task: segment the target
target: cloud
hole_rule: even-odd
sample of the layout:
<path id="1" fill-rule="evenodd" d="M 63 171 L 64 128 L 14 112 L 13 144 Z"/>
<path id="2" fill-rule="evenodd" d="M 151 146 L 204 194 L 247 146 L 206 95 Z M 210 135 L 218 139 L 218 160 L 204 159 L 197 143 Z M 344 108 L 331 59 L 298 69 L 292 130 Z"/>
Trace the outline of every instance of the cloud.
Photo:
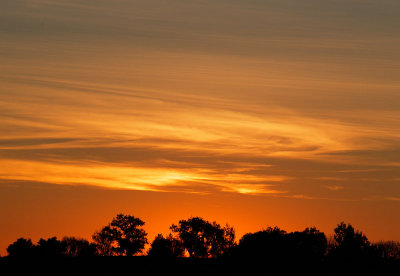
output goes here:
<path id="1" fill-rule="evenodd" d="M 313 197 L 308 195 L 300 194 L 296 194 L 292 195 L 284 196 L 283 197 L 295 199 L 303 199 L 307 200 L 316 199 Z"/>
<path id="2" fill-rule="evenodd" d="M 347 179 L 340 177 L 319 177 L 315 179 L 321 180 L 332 181 L 343 181 Z"/>
<path id="3" fill-rule="evenodd" d="M 35 147 L 42 146 L 46 147 L 53 144 L 62 144 L 75 141 L 78 139 L 70 138 L 17 138 L 15 139 L 0 139 L 0 149 L 24 148 L 26 147 L 30 148 Z"/>
<path id="4" fill-rule="evenodd" d="M 400 197 L 388 197 L 385 199 L 392 201 L 400 201 Z"/>
<path id="5" fill-rule="evenodd" d="M 156 167 L 147 167 L 142 163 L 137 166 L 133 163 L 129 164 L 115 164 L 95 162 L 85 163 L 76 161 L 73 163 L 63 162 L 56 163 L 33 161 L 22 161 L 0 160 L 1 167 L 0 171 L 2 179 L 14 180 L 35 181 L 57 184 L 68 185 L 90 185 L 114 189 L 122 189 L 166 192 L 170 191 L 193 192 L 200 192 L 205 193 L 213 191 L 231 192 L 249 194 L 271 194 L 284 193 L 284 191 L 269 188 L 275 185 L 268 185 L 265 183 L 285 181 L 289 177 L 281 176 L 260 176 L 248 174 L 241 174 L 235 173 L 225 174 L 221 172 L 192 168 L 183 167 L 177 168 L 169 168 L 164 166 Z M 202 186 L 201 190 L 197 191 L 196 187 Z"/>
<path id="6" fill-rule="evenodd" d="M 5 176 L 28 181 L 37 178 L 53 183 L 87 184 L 111 187 L 160 191 L 213 192 L 229 191 L 237 193 L 307 195 L 317 198 L 326 192 L 344 187 L 356 198 L 375 192 L 377 184 L 362 185 L 368 179 L 380 180 L 387 194 L 397 192 L 392 180 L 398 177 L 400 122 L 397 63 L 399 39 L 395 36 L 396 1 L 385 0 L 383 4 L 342 1 L 336 6 L 322 1 L 310 0 L 307 7 L 300 3 L 229 1 L 170 1 L 167 7 L 157 0 L 143 1 L 103 1 L 95 6 L 89 1 L 21 1 L 2 2 L 0 11 L 4 41 L 1 45 L 0 71 L 2 86 L 0 93 L 0 165 Z M 339 183 L 321 187 L 321 181 Z"/>
<path id="7" fill-rule="evenodd" d="M 324 187 L 329 190 L 332 191 L 336 191 L 343 190 L 344 188 L 343 186 L 337 185 L 325 185 Z"/>

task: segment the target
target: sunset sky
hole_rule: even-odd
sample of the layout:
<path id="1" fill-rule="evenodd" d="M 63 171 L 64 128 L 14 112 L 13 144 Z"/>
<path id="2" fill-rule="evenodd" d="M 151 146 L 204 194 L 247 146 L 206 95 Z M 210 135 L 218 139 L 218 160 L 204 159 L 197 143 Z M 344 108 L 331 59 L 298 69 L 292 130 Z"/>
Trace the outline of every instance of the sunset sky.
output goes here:
<path id="1" fill-rule="evenodd" d="M 120 212 L 142 218 L 151 241 L 157 233 L 168 233 L 170 225 L 190 216 L 197 216 L 234 226 L 239 238 L 245 233 L 276 225 L 288 231 L 301 230 L 308 226 L 315 226 L 329 235 L 340 221 L 348 222 L 365 233 L 372 241 L 400 239 L 400 0 L 52 0 L 6 0 L 0 3 L 0 254 L 5 255 L 7 245 L 20 237 L 38 238 L 73 236 L 88 238 Z"/>

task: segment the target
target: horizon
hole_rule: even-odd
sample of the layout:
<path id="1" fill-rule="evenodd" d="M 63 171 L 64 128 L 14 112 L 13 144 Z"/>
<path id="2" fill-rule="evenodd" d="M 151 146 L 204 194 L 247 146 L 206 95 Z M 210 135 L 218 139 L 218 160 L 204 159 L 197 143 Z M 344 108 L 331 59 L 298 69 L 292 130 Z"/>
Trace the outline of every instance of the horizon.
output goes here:
<path id="1" fill-rule="evenodd" d="M 240 236 L 270 226 L 277 226 L 289 232 L 314 226 L 328 235 L 340 221 L 344 221 L 359 229 L 372 241 L 400 239 L 400 97 L 399 88 L 400 2 L 393 0 L 352 0 L 324 1 L 266 0 L 168 1 L 168 6 L 161 0 L 110 1 L 68 0 L 20 0 L 0 2 L 0 84 L 0 209 L 0 255 L 4 255 L 6 246 L 20 237 L 32 238 L 70 235 L 88 238 L 118 213 L 130 214 L 143 219 L 151 240 L 157 233 L 168 233 L 170 224 L 194 216 L 232 225 Z"/>
<path id="2" fill-rule="evenodd" d="M 233 229 L 234 242 L 234 246 L 240 246 L 242 239 L 249 235 L 253 235 L 258 233 L 277 229 L 285 235 L 289 235 L 295 233 L 300 233 L 312 229 L 316 230 L 316 232 L 322 234 L 325 239 L 327 247 L 326 249 L 329 253 L 329 245 L 335 243 L 335 231 L 340 225 L 344 225 L 346 227 L 353 228 L 355 232 L 365 237 L 368 245 L 375 246 L 382 242 L 395 242 L 400 244 L 400 241 L 390 240 L 371 241 L 365 233 L 350 223 L 342 221 L 336 224 L 334 229 L 332 229 L 331 233 L 326 233 L 314 226 L 307 226 L 302 229 L 296 229 L 289 231 L 287 231 L 277 225 L 268 225 L 252 232 L 248 232 L 238 235 L 235 227 L 226 222 L 225 224 L 214 221 L 210 221 L 201 217 L 195 216 L 191 216 L 187 218 L 183 218 L 178 221 L 171 223 L 167 231 L 162 232 L 164 233 L 158 233 L 153 236 L 149 236 L 146 230 L 146 222 L 137 217 L 126 214 L 119 213 L 112 217 L 113 221 L 120 215 L 125 217 L 129 217 L 141 220 L 144 224 L 141 226 L 137 226 L 134 228 L 144 230 L 146 242 L 145 242 L 142 250 L 132 256 L 148 256 L 153 243 L 159 235 L 164 238 L 170 236 L 177 240 L 180 240 L 179 234 L 176 233 L 171 229 L 183 221 L 187 221 L 191 219 L 198 219 L 206 223 L 210 223 L 209 225 L 216 223 L 216 227 L 229 228 Z M 112 224 L 111 220 L 105 225 L 104 225 L 93 232 L 90 238 L 80 236 L 64 235 L 60 237 L 59 236 L 51 235 L 47 237 L 41 237 L 36 240 L 28 236 L 20 237 L 8 245 L 11 245 L 19 239 L 31 240 L 34 246 L 40 245 L 40 240 L 55 239 L 59 241 L 70 238 L 77 239 L 82 239 L 89 242 L 89 244 L 98 246 L 98 241 L 95 240 L 94 235 L 96 235 Z M 185 253 L 180 257 L 190 258 L 186 250 Z M 99 249 L 99 251 L 97 256 L 102 256 Z M 10 256 L 2 254 L 0 257 Z"/>

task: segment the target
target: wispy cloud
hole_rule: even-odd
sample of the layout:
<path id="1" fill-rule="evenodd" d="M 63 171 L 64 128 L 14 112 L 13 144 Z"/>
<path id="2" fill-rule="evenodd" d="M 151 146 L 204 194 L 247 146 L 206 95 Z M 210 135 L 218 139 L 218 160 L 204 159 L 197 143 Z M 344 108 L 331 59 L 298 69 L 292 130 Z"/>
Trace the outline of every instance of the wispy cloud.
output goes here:
<path id="1" fill-rule="evenodd" d="M 398 19 L 392 8 L 381 14 L 375 11 L 399 5 L 396 1 L 387 0 L 381 5 L 356 1 L 338 1 L 344 5 L 333 6 L 322 1 L 312 0 L 306 9 L 299 1 L 286 6 L 280 2 L 170 1 L 167 7 L 158 0 L 144 1 L 103 1 L 95 6 L 89 1 L 21 1 L 3 2 L 0 11 L 4 25 L 0 33 L 6 38 L 0 47 L 0 79 L 2 86 L 0 93 L 0 165 L 5 178 L 32 180 L 36 178 L 52 183 L 83 183 L 108 187 L 159 191 L 178 190 L 189 192 L 231 192 L 253 194 L 273 194 L 293 196 L 311 193 L 313 197 L 343 189 L 353 187 L 361 195 L 373 193 L 376 184 L 360 185 L 366 182 L 381 182 L 388 194 L 398 191 L 392 182 L 398 175 L 400 130 L 399 93 L 398 73 L 395 69 L 400 58 L 397 50 L 399 42 L 393 22 Z"/>
<path id="2" fill-rule="evenodd" d="M 392 201 L 400 201 L 400 197 L 388 197 L 385 199 Z"/>
<path id="3" fill-rule="evenodd" d="M 329 190 L 333 191 L 337 191 L 345 189 L 343 188 L 345 187 L 338 185 L 325 185 L 324 187 Z"/>
<path id="4" fill-rule="evenodd" d="M 270 188 L 276 186 L 268 183 L 280 182 L 289 178 L 282 176 L 260 176 L 248 174 L 238 174 L 236 173 L 224 174 L 220 172 L 213 172 L 207 169 L 182 167 L 178 168 L 158 167 L 146 167 L 145 164 L 117 164 L 94 162 L 87 163 L 67 162 L 60 163 L 29 161 L 23 161 L 1 160 L 2 166 L 0 170 L 2 179 L 16 180 L 37 181 L 56 184 L 71 185 L 93 185 L 107 188 L 136 190 L 157 191 L 161 192 L 176 191 L 180 186 L 182 191 L 186 191 L 195 192 L 195 189 L 190 189 L 193 184 L 197 183 L 201 183 L 203 187 L 199 192 L 221 191 L 248 194 L 272 194 L 285 193 L 285 191 Z"/>
<path id="5" fill-rule="evenodd" d="M 344 181 L 347 179 L 340 177 L 319 177 L 315 179 L 321 180 L 332 181 Z"/>

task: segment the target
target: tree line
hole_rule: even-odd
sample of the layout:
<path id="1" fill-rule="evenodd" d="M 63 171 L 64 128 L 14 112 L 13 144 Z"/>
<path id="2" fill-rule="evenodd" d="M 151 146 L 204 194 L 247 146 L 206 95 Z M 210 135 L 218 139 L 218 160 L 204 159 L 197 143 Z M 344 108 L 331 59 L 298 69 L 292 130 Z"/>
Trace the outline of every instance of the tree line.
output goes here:
<path id="1" fill-rule="evenodd" d="M 144 229 L 145 222 L 138 218 L 130 215 L 118 214 L 109 224 L 93 234 L 91 242 L 84 239 L 72 237 L 65 237 L 60 240 L 55 237 L 39 240 L 35 245 L 31 239 L 19 238 L 7 247 L 8 258 L 63 257 L 123 256 L 146 255 L 150 258 L 167 259 L 185 257 L 200 259 L 225 259 L 234 260 L 238 259 L 253 262 L 259 262 L 265 260 L 272 262 L 279 262 L 283 260 L 294 261 L 303 263 L 340 262 L 365 262 L 372 263 L 400 261 L 400 243 L 394 241 L 370 243 L 366 235 L 349 224 L 342 222 L 335 227 L 333 237 L 329 239 L 325 234 L 314 227 L 301 231 L 287 232 L 277 227 L 269 227 L 260 231 L 246 234 L 237 242 L 234 228 L 228 225 L 222 226 L 215 222 L 210 222 L 200 217 L 192 217 L 182 220 L 177 224 L 170 225 L 170 233 L 166 237 L 159 233 L 151 243 L 147 251 L 145 249 L 148 242 L 147 233 Z"/>

